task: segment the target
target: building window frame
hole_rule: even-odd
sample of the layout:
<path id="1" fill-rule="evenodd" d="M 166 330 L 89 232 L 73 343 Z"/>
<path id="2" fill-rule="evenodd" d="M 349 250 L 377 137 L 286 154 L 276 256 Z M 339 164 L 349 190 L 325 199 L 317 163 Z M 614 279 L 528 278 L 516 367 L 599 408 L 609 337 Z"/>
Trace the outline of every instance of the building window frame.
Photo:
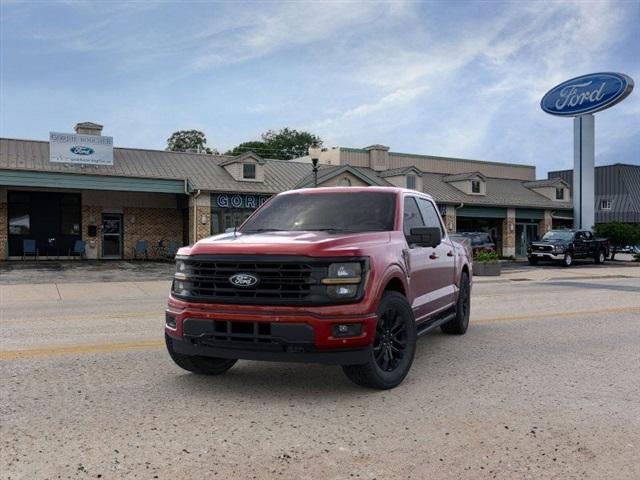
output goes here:
<path id="1" fill-rule="evenodd" d="M 564 200 L 564 191 L 565 191 L 564 187 L 557 187 L 555 190 L 555 196 L 556 200 Z"/>
<path id="2" fill-rule="evenodd" d="M 612 203 L 611 199 L 601 199 L 600 204 L 600 209 L 603 210 L 611 210 L 612 208 Z"/>
<path id="3" fill-rule="evenodd" d="M 407 174 L 406 177 L 406 188 L 409 189 L 416 190 L 417 179 L 415 174 Z"/>
<path id="4" fill-rule="evenodd" d="M 476 194 L 481 194 L 482 191 L 481 186 L 481 181 L 479 180 L 472 180 L 471 183 L 471 193 Z"/>
<path id="5" fill-rule="evenodd" d="M 257 168 L 255 163 L 243 163 L 243 179 L 251 180 L 255 180 L 257 171 L 256 173 Z"/>

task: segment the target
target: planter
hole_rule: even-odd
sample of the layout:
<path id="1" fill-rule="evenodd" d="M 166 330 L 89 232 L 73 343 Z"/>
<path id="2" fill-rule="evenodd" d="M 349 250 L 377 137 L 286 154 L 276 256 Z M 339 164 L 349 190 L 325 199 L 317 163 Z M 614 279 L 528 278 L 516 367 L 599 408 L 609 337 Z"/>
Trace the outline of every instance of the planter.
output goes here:
<path id="1" fill-rule="evenodd" d="M 500 276 L 501 272 L 501 265 L 499 261 L 493 261 L 491 262 L 475 262 L 473 265 L 473 272 L 474 276 Z"/>

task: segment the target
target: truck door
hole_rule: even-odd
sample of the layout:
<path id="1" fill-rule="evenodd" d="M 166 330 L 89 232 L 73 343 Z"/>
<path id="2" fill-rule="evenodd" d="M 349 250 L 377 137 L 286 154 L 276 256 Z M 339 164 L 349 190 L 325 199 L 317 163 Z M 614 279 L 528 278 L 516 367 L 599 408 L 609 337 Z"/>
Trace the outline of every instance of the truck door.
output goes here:
<path id="1" fill-rule="evenodd" d="M 429 297 L 428 293 L 433 291 L 436 287 L 434 278 L 428 269 L 429 265 L 429 254 L 427 248 L 408 244 L 405 253 L 408 268 L 410 272 L 409 281 L 410 299 L 416 320 L 418 322 L 428 315 L 429 307 L 428 305 Z M 423 218 L 417 203 L 416 197 L 407 195 L 404 199 L 403 220 L 403 231 L 406 238 L 409 235 L 412 228 L 421 227 L 425 226 Z"/>
<path id="2" fill-rule="evenodd" d="M 583 232 L 576 232 L 574 239 L 574 257 L 578 258 L 582 258 L 586 256 L 588 248 L 588 244 L 585 240 L 585 236 Z"/>
<path id="3" fill-rule="evenodd" d="M 418 197 L 417 201 L 426 227 L 438 228 L 441 230 L 442 240 L 440 244 L 434 248 L 427 248 L 429 254 L 428 259 L 428 265 L 429 275 L 433 281 L 434 290 L 431 294 L 432 298 L 430 305 L 430 313 L 447 308 L 452 305 L 455 300 L 456 290 L 455 273 L 455 251 L 452 242 L 447 236 L 436 207 L 433 202 L 427 199 Z"/>

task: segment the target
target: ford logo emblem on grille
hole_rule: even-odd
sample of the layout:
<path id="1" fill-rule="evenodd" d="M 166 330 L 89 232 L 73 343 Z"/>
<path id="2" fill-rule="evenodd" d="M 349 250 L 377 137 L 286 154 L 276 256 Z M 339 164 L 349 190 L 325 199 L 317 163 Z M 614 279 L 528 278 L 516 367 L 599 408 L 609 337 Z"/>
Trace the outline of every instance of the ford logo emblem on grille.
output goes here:
<path id="1" fill-rule="evenodd" d="M 236 287 L 245 288 L 249 288 L 257 285 L 259 281 L 258 277 L 252 274 L 246 273 L 238 273 L 229 277 L 229 283 Z"/>

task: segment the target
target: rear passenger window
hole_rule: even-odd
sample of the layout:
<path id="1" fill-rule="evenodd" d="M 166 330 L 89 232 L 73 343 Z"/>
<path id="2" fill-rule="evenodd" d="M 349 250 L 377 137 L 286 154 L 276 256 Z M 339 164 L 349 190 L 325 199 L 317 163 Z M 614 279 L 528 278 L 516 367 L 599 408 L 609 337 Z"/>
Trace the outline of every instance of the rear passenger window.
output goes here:
<path id="1" fill-rule="evenodd" d="M 427 200 L 422 198 L 418 198 L 418 202 L 421 213 L 426 227 L 439 228 L 444 236 L 444 231 L 442 230 L 442 226 L 440 222 L 438 214 L 433 204 Z"/>
<path id="2" fill-rule="evenodd" d="M 405 197 L 404 202 L 403 230 L 405 236 L 410 235 L 411 228 L 421 227 L 425 226 L 424 222 L 417 204 L 415 197 Z"/>

